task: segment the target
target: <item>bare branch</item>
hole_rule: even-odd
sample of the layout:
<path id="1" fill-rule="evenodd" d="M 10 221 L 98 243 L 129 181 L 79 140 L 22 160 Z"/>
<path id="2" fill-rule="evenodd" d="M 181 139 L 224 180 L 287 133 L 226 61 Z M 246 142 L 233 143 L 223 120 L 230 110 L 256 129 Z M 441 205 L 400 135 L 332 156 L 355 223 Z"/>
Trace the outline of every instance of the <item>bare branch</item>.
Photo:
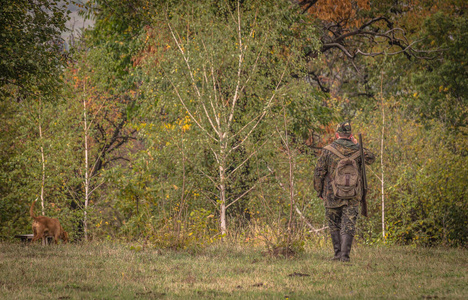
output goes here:
<path id="1" fill-rule="evenodd" d="M 328 227 L 325 227 L 321 229 L 316 229 L 306 218 L 302 213 L 297 206 L 297 204 L 294 204 L 295 211 L 297 212 L 300 217 L 306 224 L 310 229 L 316 233 Z M 275 179 L 276 179 L 279 185 L 283 190 L 283 191 L 287 192 L 286 189 L 277 176 L 278 175 L 275 175 Z M 268 170 L 272 173 L 274 173 L 274 170 L 271 169 L 270 166 L 267 166 Z"/>
<path id="2" fill-rule="evenodd" d="M 104 181 L 103 181 L 95 187 L 90 191 L 89 191 L 88 195 L 90 195 L 103 184 L 106 182 Z"/>
<path id="3" fill-rule="evenodd" d="M 298 4 L 301 6 L 305 6 L 303 5 L 307 6 L 303 9 L 302 14 L 306 13 L 312 6 L 318 2 L 318 0 L 311 0 L 310 3 L 307 3 L 307 1 L 303 1 L 300 3 Z"/>
<path id="4" fill-rule="evenodd" d="M 212 128 L 216 134 L 218 134 L 219 137 L 221 133 L 222 132 L 218 129 L 217 129 L 213 123 L 213 122 L 210 116 L 209 115 L 209 114 L 203 101 L 201 99 L 202 106 L 205 113 L 206 117 L 208 120 Z M 216 114 L 215 117 L 216 119 Z"/>
<path id="5" fill-rule="evenodd" d="M 237 82 L 234 95 L 232 101 L 231 112 L 228 118 L 228 121 L 227 128 L 230 128 L 231 123 L 234 116 L 235 107 L 238 99 L 239 97 L 239 93 L 241 76 L 242 68 L 243 55 L 242 42 L 241 28 L 240 9 L 240 5 L 238 2 L 237 7 L 237 19 L 238 25 L 237 29 L 238 33 L 239 55 L 238 69 L 237 76 Z"/>
<path id="6" fill-rule="evenodd" d="M 219 141 L 209 133 L 197 120 L 193 115 L 189 109 L 186 105 L 179 92 L 179 91 L 170 78 L 169 81 L 174 89 L 179 100 L 184 107 L 187 112 L 191 118 L 203 132 L 204 132 L 212 139 L 217 142 Z"/>
<path id="7" fill-rule="evenodd" d="M 231 172 L 227 176 L 228 179 L 231 176 L 240 168 L 254 155 L 258 152 L 258 150 L 262 148 L 268 141 L 268 139 L 266 139 L 266 141 L 258 148 L 254 151 L 240 164 Z"/>
<path id="8" fill-rule="evenodd" d="M 238 143 L 235 147 L 232 147 L 229 151 L 229 153 L 236 150 L 238 148 L 245 142 L 265 116 L 267 113 L 271 105 L 273 100 L 275 97 L 280 85 L 281 85 L 285 73 L 288 67 L 289 63 L 289 60 L 278 82 L 272 95 L 268 101 L 267 104 L 264 108 L 262 113 L 258 119 L 256 123 L 247 134 L 242 141 Z"/>
<path id="9" fill-rule="evenodd" d="M 406 37 L 406 33 L 404 29 L 398 27 L 394 28 L 392 23 L 387 17 L 379 16 L 368 21 L 355 30 L 342 34 L 343 28 L 341 24 L 335 24 L 324 27 L 336 37 L 329 41 L 324 42 L 320 51 L 323 53 L 331 49 L 336 48 L 342 51 L 348 58 L 353 59 L 358 55 L 368 56 L 372 57 L 380 55 L 395 55 L 403 53 L 410 60 L 412 55 L 417 58 L 431 59 L 426 57 L 419 57 L 413 52 L 426 53 L 430 53 L 428 51 L 413 49 L 413 45 L 420 41 L 415 41 L 410 44 Z M 377 43 L 374 38 L 379 37 L 386 39 L 390 46 L 397 46 L 401 48 L 401 51 L 389 52 L 384 51 L 367 53 L 357 48 L 354 51 L 344 44 L 345 40 L 354 36 L 362 36 L 367 37 L 371 40 L 369 41 Z M 380 21 L 385 21 L 389 30 L 381 32 L 377 29 L 374 31 L 364 30 L 368 27 Z M 396 32 L 401 32 L 401 38 L 394 37 Z M 322 38 L 328 40 L 327 35 Z"/>
<path id="10" fill-rule="evenodd" d="M 210 147 L 210 149 L 214 155 L 217 162 L 219 165 L 220 162 L 218 154 L 214 151 L 212 147 Z"/>
<path id="11" fill-rule="evenodd" d="M 314 80 L 319 86 L 320 90 L 326 93 L 330 92 L 330 89 L 322 85 L 320 78 L 314 73 L 316 72 L 309 72 L 308 75 L 312 75 L 312 78 L 308 76 L 308 78 L 310 78 Z"/>
<path id="12" fill-rule="evenodd" d="M 349 53 L 348 49 L 347 49 L 342 45 L 338 43 L 325 43 L 327 44 L 323 44 L 322 48 L 320 50 L 322 53 L 327 51 L 328 50 L 332 48 L 339 48 L 346 56 L 350 58 L 354 58 L 354 56 L 353 55 Z"/>
<path id="13" fill-rule="evenodd" d="M 339 36 L 331 42 L 333 42 L 337 43 L 349 37 L 350 37 L 358 35 L 368 36 L 377 37 L 385 37 L 386 39 L 393 40 L 403 41 L 394 37 L 389 35 L 389 33 L 393 33 L 395 31 L 402 31 L 404 34 L 404 30 L 400 28 L 395 28 L 383 33 L 376 32 L 370 31 L 366 31 L 358 30 L 345 34 Z M 407 42 L 406 38 L 405 38 L 404 42 Z"/>
<path id="14" fill-rule="evenodd" d="M 257 185 L 258 184 L 264 181 L 270 174 L 267 174 L 258 180 L 251 188 L 246 191 L 241 195 L 237 198 L 231 202 L 226 206 L 226 209 L 235 203 L 249 193 L 254 189 Z"/>
<path id="15" fill-rule="evenodd" d="M 189 157 L 185 156 L 185 158 L 188 162 L 192 164 L 194 168 L 198 170 L 200 172 L 214 184 L 216 185 L 217 184 L 215 180 L 210 176 L 204 172 L 199 168 L 197 166 Z M 175 139 L 173 135 L 170 135 L 173 141 L 174 145 L 182 152 L 182 149 L 179 144 L 177 140 L 176 142 Z"/>
<path id="16" fill-rule="evenodd" d="M 268 36 L 268 34 L 265 34 L 265 38 L 264 39 L 261 47 L 258 53 L 254 63 L 247 79 L 242 87 L 240 92 L 243 92 L 246 86 L 250 80 L 253 74 L 254 74 L 258 64 L 259 59 L 266 43 L 265 42 Z"/>
<path id="17" fill-rule="evenodd" d="M 359 29 L 361 29 L 361 30 L 371 25 L 372 24 L 382 20 L 386 22 L 388 27 L 391 28 L 393 27 L 393 24 L 388 18 L 381 16 L 375 18 L 370 20 L 362 25 Z"/>
<path id="18" fill-rule="evenodd" d="M 211 53 L 211 57 L 210 64 L 211 74 L 213 85 L 213 92 L 215 100 L 215 103 L 218 103 L 217 93 L 216 82 L 214 75 L 214 65 L 213 61 L 212 52 Z M 211 95 L 209 98 L 211 107 L 212 107 L 213 114 L 215 118 L 216 122 L 218 126 L 218 135 L 221 130 L 220 119 L 213 103 Z M 203 72 L 205 80 L 209 85 L 209 80 L 207 74 L 206 76 L 206 72 L 205 65 L 203 65 Z M 209 53 L 204 42 L 202 41 L 203 46 L 205 51 L 207 54 Z"/>
<path id="19" fill-rule="evenodd" d="M 395 52 L 391 52 L 389 53 L 385 51 L 373 53 L 365 53 L 363 52 L 359 49 L 356 50 L 356 54 L 354 55 L 355 57 L 358 53 L 359 54 L 366 56 L 370 56 L 372 57 L 385 54 L 388 55 L 395 55 L 406 52 L 409 48 L 410 50 L 412 46 L 413 45 L 419 41 L 415 41 L 413 42 L 405 48 L 403 50 Z"/>
<path id="20" fill-rule="evenodd" d="M 321 51 L 324 52 L 332 48 L 337 48 L 341 50 L 348 58 L 353 59 L 359 54 L 365 56 L 373 57 L 386 54 L 387 55 L 395 55 L 403 53 L 407 53 L 408 50 L 412 50 L 412 46 L 419 41 L 414 41 L 400 51 L 392 52 L 380 51 L 382 52 L 374 52 L 368 53 L 364 52 L 359 49 L 356 49 L 354 54 L 352 54 L 342 45 L 338 43 L 328 43 L 323 45 Z"/>
<path id="21" fill-rule="evenodd" d="M 255 117 L 245 125 L 236 133 L 229 138 L 233 139 L 239 135 L 240 135 L 240 133 L 244 131 L 244 129 L 248 127 L 251 123 L 255 122 L 260 116 L 261 118 L 261 115 L 258 115 Z"/>
<path id="22" fill-rule="evenodd" d="M 210 198 L 203 190 L 199 190 L 199 192 L 203 194 L 214 206 L 218 206 L 218 203 Z"/>
<path id="23" fill-rule="evenodd" d="M 195 78 L 194 78 L 188 58 L 185 54 L 185 53 L 176 36 L 172 28 L 169 23 L 167 21 L 167 25 L 169 28 L 174 41 L 176 44 L 186 64 L 191 80 L 192 85 L 199 99 L 200 100 L 202 100 L 202 96 L 196 84 Z M 206 116 L 215 133 L 220 134 L 214 125 L 210 116 L 203 101 L 201 101 L 199 102 L 201 102 Z M 170 83 L 174 86 L 172 82 Z M 178 95 L 180 99 L 181 99 L 179 95 Z M 184 107 L 186 107 L 185 105 L 184 103 Z"/>
<path id="24" fill-rule="evenodd" d="M 226 204 L 226 209 L 228 208 L 239 200 L 246 195 L 256 187 L 257 183 L 255 184 L 251 187 L 251 188 L 246 191 L 241 195 L 237 198 L 227 205 Z"/>
<path id="25" fill-rule="evenodd" d="M 188 59 L 185 54 L 185 53 L 176 36 L 173 30 L 168 21 L 167 22 L 167 24 L 169 28 L 174 41 L 176 44 L 186 64 L 189 71 L 189 74 L 191 78 L 192 84 L 199 98 L 201 98 L 201 94 L 196 84 Z M 167 16 L 166 15 L 166 20 L 167 20 Z"/>
<path id="26" fill-rule="evenodd" d="M 370 168 L 368 168 L 368 170 L 370 170 L 372 174 L 376 176 L 378 180 L 382 183 L 382 179 Z M 365 169 L 367 170 L 367 168 Z"/>
<path id="27" fill-rule="evenodd" d="M 312 225 L 302 213 L 299 209 L 295 203 L 294 206 L 294 207 L 297 214 L 298 214 L 302 221 L 304 221 L 307 226 L 313 231 L 316 233 L 322 230 L 323 230 L 323 228 L 318 230 Z M 329 227 L 324 227 L 327 228 Z"/>

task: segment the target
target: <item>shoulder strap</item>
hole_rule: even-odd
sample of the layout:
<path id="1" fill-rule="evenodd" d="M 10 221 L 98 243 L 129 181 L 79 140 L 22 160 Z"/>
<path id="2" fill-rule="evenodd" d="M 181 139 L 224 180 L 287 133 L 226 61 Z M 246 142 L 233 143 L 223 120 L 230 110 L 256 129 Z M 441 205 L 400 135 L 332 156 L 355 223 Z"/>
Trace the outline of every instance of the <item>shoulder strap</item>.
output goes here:
<path id="1" fill-rule="evenodd" d="M 336 149 L 330 145 L 328 145 L 323 148 L 324 149 L 328 150 L 336 155 L 342 159 L 347 158 Z"/>
<path id="2" fill-rule="evenodd" d="M 360 152 L 358 149 L 356 152 L 352 154 L 349 158 L 353 160 L 358 159 L 356 158 L 360 157 Z"/>
<path id="3" fill-rule="evenodd" d="M 323 148 L 324 149 L 328 150 L 336 155 L 342 159 L 347 158 L 354 160 L 358 158 L 360 156 L 360 152 L 359 150 L 352 154 L 351 156 L 347 157 L 342 154 L 336 149 L 330 145 L 328 145 Z"/>

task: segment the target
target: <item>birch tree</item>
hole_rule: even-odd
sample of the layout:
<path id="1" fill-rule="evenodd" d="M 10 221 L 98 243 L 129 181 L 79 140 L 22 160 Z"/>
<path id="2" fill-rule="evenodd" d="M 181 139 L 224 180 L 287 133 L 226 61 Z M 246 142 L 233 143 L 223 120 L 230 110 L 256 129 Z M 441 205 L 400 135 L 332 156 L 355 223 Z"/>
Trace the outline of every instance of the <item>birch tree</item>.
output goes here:
<path id="1" fill-rule="evenodd" d="M 302 27 L 306 24 L 299 13 L 291 10 L 287 1 L 280 1 L 276 3 L 265 3 L 258 1 L 246 1 L 241 4 L 224 1 L 212 4 L 209 0 L 197 3 L 184 4 L 160 14 L 154 23 L 154 27 L 149 27 L 145 36 L 148 42 L 147 55 L 143 60 L 147 70 L 158 66 L 148 89 L 160 100 L 160 108 L 166 112 L 177 111 L 189 116 L 200 143 L 214 162 L 209 169 L 199 171 L 215 188 L 215 193 L 206 193 L 205 197 L 215 205 L 219 213 L 219 224 L 222 235 L 227 233 L 227 224 L 226 213 L 230 206 L 249 194 L 263 178 L 260 178 L 239 195 L 229 195 L 229 187 L 235 176 L 257 152 L 267 140 L 264 134 L 267 119 L 279 96 L 286 91 L 286 87 L 294 83 L 293 76 L 301 72 L 303 52 L 301 48 L 304 40 L 308 40 L 310 45 L 316 42 L 313 32 Z M 239 150 L 246 148 L 247 144 L 253 146 L 247 155 L 234 163 L 233 158 Z M 253 139 L 257 134 L 264 135 L 264 139 Z"/>
<path id="2" fill-rule="evenodd" d="M 120 94 L 111 94 L 102 87 L 100 80 L 102 71 L 94 59 L 94 52 L 90 51 L 86 53 L 79 53 L 82 55 L 67 75 L 69 79 L 70 89 L 74 94 L 69 97 L 76 100 L 71 106 L 73 113 L 81 115 L 79 124 L 70 124 L 68 130 L 73 131 L 81 139 L 71 141 L 75 149 L 79 149 L 80 155 L 78 155 L 79 165 L 73 165 L 74 172 L 79 175 L 79 182 L 73 181 L 66 184 L 66 192 L 72 200 L 72 209 L 84 212 L 78 230 L 83 233 L 85 240 L 89 235 L 89 219 L 90 207 L 96 204 L 96 197 L 92 195 L 101 188 L 105 182 L 102 172 L 110 165 L 116 164 L 120 161 L 128 161 L 125 151 L 120 151 L 122 146 L 134 139 L 135 130 L 127 126 L 129 117 L 128 110 L 135 105 L 138 93 L 131 91 L 125 91 Z"/>
<path id="3" fill-rule="evenodd" d="M 83 122 L 84 136 L 83 134 L 84 142 L 84 172 L 85 176 L 84 181 L 85 192 L 84 197 L 85 197 L 84 202 L 84 215 L 83 219 L 84 231 L 84 236 L 85 240 L 88 240 L 88 231 L 87 212 L 89 203 L 90 189 L 89 191 L 90 184 L 90 180 L 89 155 L 89 141 L 88 143 L 89 135 L 89 128 L 87 112 L 86 77 L 85 79 L 83 89 Z"/>
<path id="4" fill-rule="evenodd" d="M 40 98 L 39 103 L 39 110 L 38 127 L 39 135 L 40 149 L 41 155 L 42 171 L 41 190 L 40 194 L 41 202 L 41 212 L 43 216 L 45 213 L 44 193 L 45 179 L 45 162 L 44 147 L 44 142 L 42 130 L 42 101 Z"/>
<path id="5" fill-rule="evenodd" d="M 382 228 L 382 237 L 384 241 L 386 240 L 385 219 L 385 184 L 384 161 L 384 151 L 385 129 L 385 108 L 383 96 L 383 90 L 382 86 L 383 80 L 383 72 L 381 78 L 381 114 L 382 120 L 381 143 L 380 148 L 381 178 L 381 212 L 382 220 L 381 218 Z"/>

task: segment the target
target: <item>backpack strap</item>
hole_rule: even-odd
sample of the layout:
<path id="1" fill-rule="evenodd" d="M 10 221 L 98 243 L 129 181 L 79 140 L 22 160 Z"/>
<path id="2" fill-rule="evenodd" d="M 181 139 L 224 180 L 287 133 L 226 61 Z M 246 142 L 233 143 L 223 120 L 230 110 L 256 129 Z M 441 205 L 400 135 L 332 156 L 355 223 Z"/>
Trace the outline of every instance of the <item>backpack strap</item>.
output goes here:
<path id="1" fill-rule="evenodd" d="M 333 153 L 342 159 L 347 158 L 342 154 L 336 149 L 330 145 L 328 145 L 323 148 L 324 149 L 325 149 Z"/>
<path id="2" fill-rule="evenodd" d="M 356 152 L 352 154 L 349 158 L 353 160 L 358 159 L 356 158 L 360 157 L 360 152 L 358 149 Z"/>
<path id="3" fill-rule="evenodd" d="M 341 153 L 335 148 L 330 145 L 328 145 L 323 148 L 324 149 L 328 150 L 336 155 L 342 159 L 348 158 L 353 160 L 357 159 L 360 155 L 360 151 L 359 150 L 352 154 L 351 156 L 347 157 L 345 156 Z"/>

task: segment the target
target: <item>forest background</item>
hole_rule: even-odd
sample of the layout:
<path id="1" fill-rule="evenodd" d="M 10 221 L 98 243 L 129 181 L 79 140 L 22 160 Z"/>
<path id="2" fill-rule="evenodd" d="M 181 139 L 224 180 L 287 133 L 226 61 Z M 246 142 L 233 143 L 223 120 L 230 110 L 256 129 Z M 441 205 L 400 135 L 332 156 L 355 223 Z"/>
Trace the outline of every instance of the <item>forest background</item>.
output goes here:
<path id="1" fill-rule="evenodd" d="M 77 31 L 65 43 L 61 37 L 70 13 L 67 2 L 1 0 L 0 65 L 1 129 L 0 140 L 0 239 L 9 240 L 16 234 L 30 232 L 29 206 L 36 198 L 36 213 L 58 218 L 73 240 L 136 240 L 159 247 L 175 248 L 202 247 L 226 238 L 252 245 L 264 245 L 273 252 L 282 249 L 301 251 L 304 240 L 327 234 L 323 205 L 313 189 L 313 170 L 321 148 L 333 140 L 336 123 L 350 119 L 355 134 L 362 133 L 366 147 L 377 154 L 377 162 L 368 168 L 368 196 L 369 218 L 359 218 L 358 240 L 368 244 L 384 242 L 420 245 L 466 246 L 468 237 L 468 127 L 468 27 L 467 4 L 461 0 L 308 1 L 208 0 L 197 1 L 92 0 L 84 4 L 74 1 L 95 24 L 92 28 Z"/>

